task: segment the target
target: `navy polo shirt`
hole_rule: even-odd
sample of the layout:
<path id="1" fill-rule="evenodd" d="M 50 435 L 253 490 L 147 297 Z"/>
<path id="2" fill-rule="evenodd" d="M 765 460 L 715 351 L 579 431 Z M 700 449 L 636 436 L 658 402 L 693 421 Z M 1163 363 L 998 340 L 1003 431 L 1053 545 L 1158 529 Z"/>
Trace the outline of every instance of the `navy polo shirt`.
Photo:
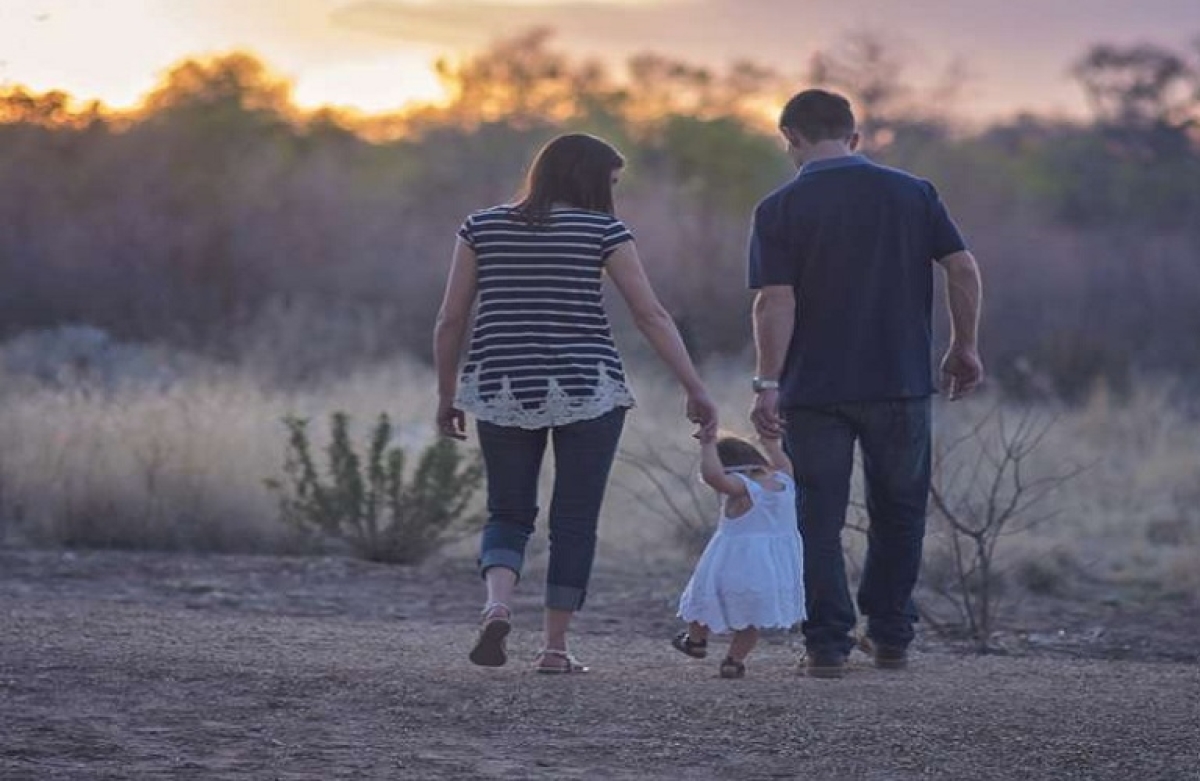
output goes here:
<path id="1" fill-rule="evenodd" d="M 964 249 L 965 243 L 931 183 L 902 171 L 881 166 L 857 154 L 806 163 L 794 179 L 762 200 L 755 210 L 749 257 L 749 288 L 788 284 L 795 290 L 796 310 L 794 329 L 781 376 L 781 407 L 922 397 L 934 393 L 932 370 L 933 261 Z"/>

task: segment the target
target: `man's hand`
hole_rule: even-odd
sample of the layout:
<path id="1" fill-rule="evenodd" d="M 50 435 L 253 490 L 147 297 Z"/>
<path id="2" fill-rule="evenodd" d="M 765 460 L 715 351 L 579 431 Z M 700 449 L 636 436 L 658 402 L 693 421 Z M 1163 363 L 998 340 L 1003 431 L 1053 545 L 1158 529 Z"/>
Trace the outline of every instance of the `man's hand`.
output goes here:
<path id="1" fill-rule="evenodd" d="M 941 365 L 941 388 L 950 400 L 956 400 L 974 391 L 982 382 L 984 375 L 983 365 L 976 349 L 952 344 L 943 358 Z"/>
<path id="2" fill-rule="evenodd" d="M 764 439 L 777 439 L 783 436 L 784 423 L 779 413 L 779 389 L 766 389 L 757 393 L 750 417 L 758 435 Z"/>
<path id="3" fill-rule="evenodd" d="M 983 380 L 983 367 L 977 350 L 979 321 L 982 296 L 982 285 L 977 262 L 969 251 L 961 250 L 938 260 L 946 274 L 946 294 L 951 323 L 951 337 L 950 346 L 941 363 L 941 389 L 952 401 L 973 392 Z"/>

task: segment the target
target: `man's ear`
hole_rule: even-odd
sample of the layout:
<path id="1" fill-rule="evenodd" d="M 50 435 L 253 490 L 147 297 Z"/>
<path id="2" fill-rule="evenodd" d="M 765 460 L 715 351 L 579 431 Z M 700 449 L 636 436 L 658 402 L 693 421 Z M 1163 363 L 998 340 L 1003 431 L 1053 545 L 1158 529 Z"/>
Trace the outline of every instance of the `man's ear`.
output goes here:
<path id="1" fill-rule="evenodd" d="M 848 139 L 847 144 L 850 151 L 856 151 L 858 148 L 861 141 L 861 135 L 857 130 L 850 135 Z"/>
<path id="2" fill-rule="evenodd" d="M 785 126 L 780 128 L 781 133 L 787 142 L 789 147 L 793 149 L 797 147 L 798 145 L 799 134 L 793 129 Z"/>

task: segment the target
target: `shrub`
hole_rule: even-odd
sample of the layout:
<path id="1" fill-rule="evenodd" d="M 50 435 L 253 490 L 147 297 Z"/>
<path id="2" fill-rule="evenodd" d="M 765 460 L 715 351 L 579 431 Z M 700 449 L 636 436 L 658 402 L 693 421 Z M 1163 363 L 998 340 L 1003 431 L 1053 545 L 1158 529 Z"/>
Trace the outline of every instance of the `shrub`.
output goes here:
<path id="1" fill-rule="evenodd" d="M 406 454 L 403 448 L 391 444 L 392 426 L 387 414 L 380 415 L 369 440 L 365 461 L 356 453 L 349 434 L 350 416 L 341 411 L 331 414 L 327 474 L 322 476 L 314 462 L 306 419 L 290 416 L 283 419 L 288 434 L 282 479 L 267 479 L 266 486 L 279 494 L 280 518 L 303 531 L 345 543 L 360 557 L 373 561 L 407 564 L 420 562 L 440 547 L 479 527 L 483 516 L 470 511 L 471 499 L 482 483 L 483 470 L 478 456 L 464 456 L 452 440 L 440 439 L 424 449 L 409 479 L 405 480 Z"/>
<path id="2" fill-rule="evenodd" d="M 1040 418 L 1031 408 L 1024 408 L 1011 422 L 999 406 L 981 419 L 965 434 L 939 447 L 935 455 L 931 515 L 940 532 L 941 549 L 927 550 L 924 583 L 954 609 L 978 652 L 992 651 L 991 638 L 999 619 L 1000 605 L 1009 575 L 1000 565 L 998 551 L 1004 538 L 1032 529 L 1057 515 L 1057 509 L 1045 509 L 1046 502 L 1069 481 L 1080 474 L 1082 468 L 1062 465 L 1057 472 L 1041 472 L 1031 467 L 1032 457 L 1044 441 L 1055 421 Z M 1026 570 L 1029 585 L 1049 591 L 1055 585 Z M 923 616 L 937 627 L 946 625 L 928 612 Z"/>

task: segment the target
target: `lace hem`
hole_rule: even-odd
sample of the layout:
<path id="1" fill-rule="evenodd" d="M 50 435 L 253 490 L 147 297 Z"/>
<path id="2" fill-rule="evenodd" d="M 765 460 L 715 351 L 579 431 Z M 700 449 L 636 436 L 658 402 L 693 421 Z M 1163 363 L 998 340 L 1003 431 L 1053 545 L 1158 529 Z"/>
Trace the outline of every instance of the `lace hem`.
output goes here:
<path id="1" fill-rule="evenodd" d="M 585 397 L 572 397 L 564 391 L 554 378 L 548 378 L 546 398 L 536 407 L 526 407 L 512 392 L 509 376 L 502 377 L 500 391 L 485 400 L 479 390 L 481 368 L 461 376 L 456 397 L 456 406 L 480 419 L 496 425 L 533 429 L 564 425 L 598 417 L 618 407 L 635 407 L 635 399 L 625 383 L 612 378 L 603 364 L 597 364 L 598 382 L 591 396 Z"/>
<path id="2" fill-rule="evenodd" d="M 789 629 L 806 619 L 803 594 L 790 590 L 781 590 L 777 592 L 724 592 L 719 596 L 712 594 L 697 595 L 685 594 L 681 600 L 677 615 L 685 621 L 697 621 L 706 625 L 715 633 L 724 633 L 754 626 L 761 629 L 772 628 Z"/>

